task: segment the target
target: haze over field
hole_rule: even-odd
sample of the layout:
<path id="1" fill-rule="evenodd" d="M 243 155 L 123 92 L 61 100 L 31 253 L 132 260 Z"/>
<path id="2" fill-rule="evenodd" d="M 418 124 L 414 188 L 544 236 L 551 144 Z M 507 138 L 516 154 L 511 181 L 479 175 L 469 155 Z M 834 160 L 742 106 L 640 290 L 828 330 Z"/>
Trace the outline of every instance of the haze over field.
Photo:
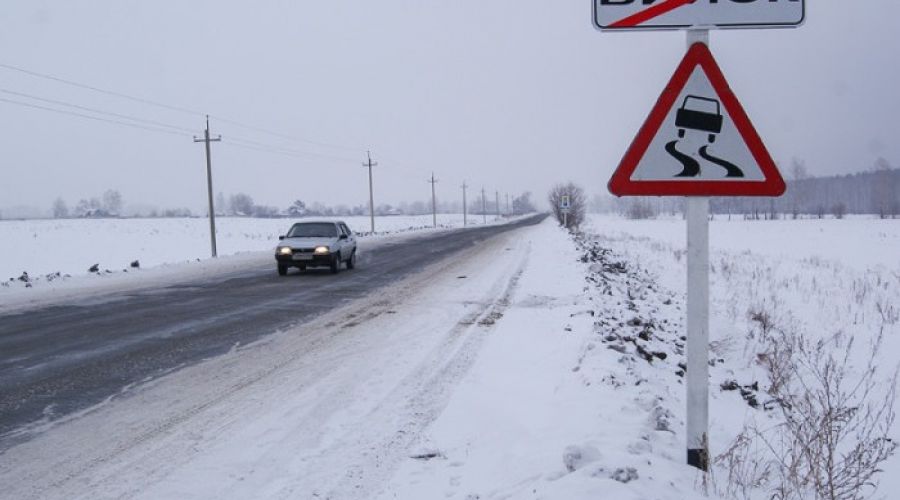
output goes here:
<path id="1" fill-rule="evenodd" d="M 428 175 L 436 171 L 438 198 L 458 198 L 461 181 L 503 192 L 544 191 L 557 180 L 572 179 L 592 193 L 604 191 L 606 181 L 685 50 L 683 33 L 598 33 L 591 26 L 590 2 L 503 1 L 487 2 L 346 1 L 342 2 L 128 1 L 20 1 L 6 2 L 0 14 L 0 117 L 2 158 L 0 208 L 25 205 L 47 209 L 58 195 L 71 203 L 117 188 L 128 203 L 189 207 L 199 214 L 206 210 L 203 147 L 191 139 L 202 132 L 204 112 L 212 115 L 212 132 L 225 138 L 213 146 L 215 192 L 248 192 L 260 203 L 284 207 L 295 199 L 351 204 L 366 203 L 365 149 L 372 149 L 379 164 L 375 176 L 377 201 L 393 203 L 429 197 Z M 900 145 L 895 139 L 900 106 L 896 93 L 900 49 L 894 25 L 900 6 L 888 0 L 861 2 L 810 2 L 806 25 L 796 30 L 715 32 L 710 44 L 729 80 L 776 159 L 786 165 L 794 157 L 805 160 L 813 176 L 869 169 L 879 156 L 900 164 Z M 163 133 L 27 107 L 21 103 L 94 116 L 94 112 L 47 101 L 57 101 L 162 123 Z M 13 67 L 165 104 L 167 109 L 40 78 Z M 234 121 L 310 142 L 301 142 L 239 126 Z M 109 114 L 106 120 L 129 121 Z"/>

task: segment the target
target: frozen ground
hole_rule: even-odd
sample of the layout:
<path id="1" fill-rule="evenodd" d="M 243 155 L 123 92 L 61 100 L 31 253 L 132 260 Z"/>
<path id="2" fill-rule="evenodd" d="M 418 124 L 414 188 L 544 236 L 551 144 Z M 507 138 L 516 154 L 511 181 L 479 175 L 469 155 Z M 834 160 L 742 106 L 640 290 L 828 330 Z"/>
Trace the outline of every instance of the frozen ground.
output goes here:
<path id="1" fill-rule="evenodd" d="M 138 260 L 143 268 L 210 258 L 209 221 L 204 218 L 149 219 L 100 219 L 0 220 L 0 238 L 4 243 L 0 250 L 0 282 L 21 276 L 24 270 L 36 280 L 56 272 L 73 276 L 86 275 L 90 267 L 98 263 L 101 270 L 121 271 L 128 268 L 132 261 Z M 296 219 L 268 219 L 221 217 L 216 219 L 218 254 L 224 256 L 247 252 L 272 250 L 277 243 L 278 236 L 284 234 Z M 376 217 L 376 237 L 415 231 L 432 230 L 432 216 Z M 371 222 L 368 217 L 342 217 L 352 229 L 366 238 Z M 463 214 L 439 214 L 438 219 L 439 229 L 463 226 Z M 468 222 L 473 225 L 481 225 L 482 217 L 469 215 Z M 495 219 L 489 216 L 488 224 Z"/>
<path id="2" fill-rule="evenodd" d="M 84 293 L 114 292 L 133 287 L 153 286 L 161 283 L 244 270 L 249 266 L 271 263 L 273 248 L 295 219 L 265 219 L 222 217 L 217 219 L 217 248 L 220 259 L 209 259 L 210 245 L 208 220 L 200 218 L 161 219 L 88 219 L 0 221 L 0 239 L 6 243 L 0 248 L 0 311 L 44 304 Z M 369 217 L 342 217 L 361 237 L 360 253 L 373 246 L 423 232 L 441 231 L 463 226 L 463 214 L 439 214 L 437 229 L 433 228 L 431 216 L 397 216 L 376 218 L 376 234 L 368 234 Z M 469 215 L 468 225 L 482 225 L 482 217 Z M 487 217 L 487 224 L 501 223 L 507 220 Z M 99 273 L 87 272 L 95 264 L 99 264 Z M 136 270 L 129 265 L 136 259 L 141 267 Z M 27 282 L 20 279 L 27 272 Z"/>
<path id="3" fill-rule="evenodd" d="M 869 350 L 880 334 L 885 336 L 875 358 L 875 387 L 868 401 L 876 404 L 892 391 L 891 379 L 898 362 L 900 346 L 900 221 L 857 218 L 842 220 L 729 221 L 719 218 L 711 223 L 711 334 L 713 366 L 711 370 L 711 445 L 713 455 L 722 454 L 745 425 L 760 429 L 771 429 L 782 421 L 767 389 L 771 384 L 759 355 L 767 352 L 762 328 L 804 336 L 813 343 L 823 342 L 828 352 L 840 358 L 848 352 L 848 390 L 868 368 Z M 675 292 L 674 303 L 683 304 L 685 273 L 685 223 L 681 220 L 628 221 L 612 217 L 594 217 L 590 224 L 594 242 L 626 257 L 627 261 L 647 271 L 661 287 Z M 900 490 L 900 460 L 896 457 L 884 464 L 879 498 L 890 498 L 887 492 Z M 726 482 L 727 467 L 722 463 L 717 468 L 720 490 Z M 900 426 L 893 424 L 892 437 L 900 436 Z M 756 492 L 752 498 L 770 498 L 762 492 Z M 765 446 L 757 440 L 756 446 L 761 449 Z M 760 407 L 750 407 L 754 400 Z"/>
<path id="4" fill-rule="evenodd" d="M 545 499 L 687 500 L 705 498 L 744 499 L 728 489 L 721 465 L 704 495 L 703 477 L 684 464 L 683 312 L 684 308 L 684 221 L 633 221 L 596 216 L 576 242 L 550 222 L 487 242 L 467 259 L 438 263 L 398 286 L 388 295 L 369 298 L 313 322 L 136 388 L 132 396 L 108 402 L 0 456 L 0 498 L 122 498 Z M 880 330 L 885 341 L 878 355 L 879 392 L 884 392 L 900 348 L 900 266 L 894 253 L 900 225 L 889 221 L 848 220 L 844 221 L 714 222 L 711 229 L 712 360 L 711 375 L 711 445 L 713 456 L 722 453 L 747 422 L 769 428 L 779 422 L 778 412 L 763 409 L 768 381 L 757 361 L 762 345 L 755 313 L 764 312 L 776 327 L 827 340 L 839 331 L 865 348 Z M 880 476 L 882 497 L 900 488 L 900 463 L 895 456 Z M 863 356 L 850 357 L 856 373 L 865 368 Z M 725 382 L 735 382 L 741 390 L 723 390 Z M 770 498 L 763 490 L 745 498 Z"/>

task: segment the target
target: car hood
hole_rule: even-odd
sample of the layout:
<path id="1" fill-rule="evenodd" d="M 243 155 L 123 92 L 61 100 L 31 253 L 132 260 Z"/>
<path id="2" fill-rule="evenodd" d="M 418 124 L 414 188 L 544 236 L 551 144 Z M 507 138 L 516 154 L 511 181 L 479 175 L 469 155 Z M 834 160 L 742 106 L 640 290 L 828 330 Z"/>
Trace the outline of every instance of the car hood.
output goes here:
<path id="1" fill-rule="evenodd" d="M 303 237 L 299 238 L 286 238 L 280 241 L 278 245 L 279 247 L 284 246 L 289 246 L 293 248 L 313 248 L 319 246 L 323 246 L 332 247 L 338 239 L 334 237 L 329 238 L 327 237 Z"/>

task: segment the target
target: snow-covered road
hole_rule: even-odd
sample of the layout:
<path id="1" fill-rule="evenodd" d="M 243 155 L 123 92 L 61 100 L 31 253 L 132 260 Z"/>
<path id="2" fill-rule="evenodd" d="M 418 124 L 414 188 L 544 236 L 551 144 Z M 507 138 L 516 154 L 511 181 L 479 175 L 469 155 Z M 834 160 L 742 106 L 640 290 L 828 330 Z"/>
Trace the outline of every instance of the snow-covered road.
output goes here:
<path id="1" fill-rule="evenodd" d="M 477 251 L 433 266 L 386 292 L 361 300 L 294 330 L 282 332 L 256 343 L 152 382 L 129 397 L 104 404 L 5 453 L 0 460 L 0 481 L 5 485 L 3 497 L 16 498 L 322 498 L 368 498 L 404 459 L 422 429 L 441 413 L 453 388 L 473 363 L 481 345 L 503 313 L 528 258 L 531 246 L 524 230 L 485 241 Z"/>
<path id="2" fill-rule="evenodd" d="M 742 470 L 717 459 L 714 474 L 704 475 L 684 464 L 684 307 L 683 222 L 675 220 L 633 222 L 616 218 L 595 218 L 574 238 L 549 220 L 483 241 L 476 248 L 424 268 L 376 295 L 359 298 L 318 319 L 139 386 L 0 455 L 0 498 L 354 499 L 556 499 L 675 500 L 769 498 L 780 469 L 768 468 L 759 482 L 750 460 Z M 880 331 L 885 341 L 878 355 L 878 395 L 885 393 L 898 348 L 900 280 L 895 256 L 884 246 L 900 233 L 886 222 L 851 224 L 858 239 L 838 246 L 846 222 L 796 221 L 773 223 L 719 222 L 712 243 L 713 334 L 710 387 L 712 455 L 722 458 L 747 422 L 775 429 L 781 417 L 771 404 L 766 372 L 759 364 L 758 311 L 770 313 L 773 323 L 815 336 L 830 335 L 836 329 L 858 337 L 863 347 Z M 883 463 L 881 493 L 897 489 L 898 456 Z M 735 477 L 758 482 L 741 494 Z M 766 450 L 751 440 L 746 460 Z M 773 242 L 792 250 L 791 259 L 778 252 Z"/>

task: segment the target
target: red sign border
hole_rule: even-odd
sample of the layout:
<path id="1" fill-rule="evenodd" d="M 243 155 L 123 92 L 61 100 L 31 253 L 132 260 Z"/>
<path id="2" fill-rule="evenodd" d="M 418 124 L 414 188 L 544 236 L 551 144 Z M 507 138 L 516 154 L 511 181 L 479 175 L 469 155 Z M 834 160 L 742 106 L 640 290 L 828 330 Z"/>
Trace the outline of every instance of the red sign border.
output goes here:
<path id="1" fill-rule="evenodd" d="M 706 44 L 699 42 L 691 46 L 627 151 L 608 184 L 609 191 L 617 196 L 780 196 L 786 191 L 786 185 L 776 165 L 738 100 L 731 90 L 721 70 Z M 744 181 L 732 180 L 710 181 L 635 181 L 631 178 L 683 89 L 697 66 L 701 67 L 709 79 L 721 102 L 760 168 L 764 177 L 764 181 Z"/>

